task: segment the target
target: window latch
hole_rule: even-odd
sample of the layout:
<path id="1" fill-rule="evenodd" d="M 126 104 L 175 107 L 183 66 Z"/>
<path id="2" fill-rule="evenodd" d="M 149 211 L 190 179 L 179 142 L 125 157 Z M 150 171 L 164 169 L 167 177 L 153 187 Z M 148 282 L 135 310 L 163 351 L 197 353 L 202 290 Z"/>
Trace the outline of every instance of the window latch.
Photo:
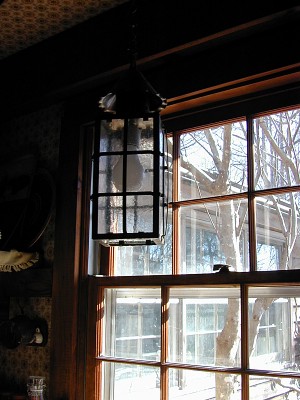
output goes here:
<path id="1" fill-rule="evenodd" d="M 221 273 L 226 273 L 231 272 L 232 268 L 232 266 L 225 264 L 214 264 L 213 267 L 213 271 L 217 271 Z"/>

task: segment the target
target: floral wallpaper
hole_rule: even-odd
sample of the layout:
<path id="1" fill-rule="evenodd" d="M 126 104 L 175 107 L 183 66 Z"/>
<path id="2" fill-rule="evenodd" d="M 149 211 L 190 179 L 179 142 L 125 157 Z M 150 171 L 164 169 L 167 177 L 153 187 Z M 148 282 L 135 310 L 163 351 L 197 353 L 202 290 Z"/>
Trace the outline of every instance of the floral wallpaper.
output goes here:
<path id="1" fill-rule="evenodd" d="M 55 105 L 24 116 L 19 117 L 0 126 L 0 159 L 6 159 L 8 154 L 12 156 L 28 153 L 32 151 L 36 154 L 39 167 L 47 169 L 55 181 L 58 164 L 59 141 L 63 109 L 62 105 Z M 31 375 L 38 375 L 45 376 L 47 385 L 49 385 L 49 374 L 51 331 L 51 297 L 39 297 L 23 298 L 11 297 L 9 305 L 9 318 L 13 318 L 22 312 L 30 318 L 37 317 L 45 319 L 48 325 L 48 340 L 46 346 L 24 346 L 20 345 L 14 349 L 8 349 L 0 344 L 0 392 L 5 389 L 15 392 L 25 392 L 27 379 Z M 39 241 L 38 245 L 43 255 L 44 262 L 51 267 L 54 259 L 54 236 L 55 206 L 48 224 Z"/>

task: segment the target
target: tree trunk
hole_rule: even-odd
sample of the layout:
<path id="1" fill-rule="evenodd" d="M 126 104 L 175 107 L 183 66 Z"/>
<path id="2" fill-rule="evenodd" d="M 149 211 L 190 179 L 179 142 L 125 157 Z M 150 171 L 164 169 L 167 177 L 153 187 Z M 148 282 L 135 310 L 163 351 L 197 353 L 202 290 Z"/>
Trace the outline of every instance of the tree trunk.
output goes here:
<path id="1" fill-rule="evenodd" d="M 235 366 L 237 352 L 240 342 L 240 324 L 241 320 L 240 303 L 240 299 L 229 298 L 228 303 L 227 314 L 225 320 L 224 326 L 216 341 L 216 365 L 232 367 Z M 226 258 L 226 262 L 236 269 L 240 262 L 239 243 L 239 238 L 236 232 L 236 226 L 234 204 L 232 200 L 230 202 L 221 206 L 220 215 L 222 215 L 220 242 Z M 216 400 L 230 400 L 235 389 L 235 375 L 217 373 L 215 381 L 216 385 Z"/>
<path id="2" fill-rule="evenodd" d="M 255 348 L 257 337 L 258 332 L 261 319 L 264 313 L 270 306 L 273 303 L 274 299 L 272 298 L 257 298 L 255 301 L 252 313 L 252 317 L 249 321 L 249 358 L 253 352 Z"/>
<path id="3" fill-rule="evenodd" d="M 226 319 L 224 327 L 222 331 L 217 338 L 216 345 L 216 364 L 219 366 L 235 367 L 236 354 L 240 343 L 240 301 L 237 299 L 229 299 Z M 235 389 L 235 376 L 231 375 L 217 373 L 215 381 L 216 383 L 216 400 L 229 400 L 231 397 Z"/>

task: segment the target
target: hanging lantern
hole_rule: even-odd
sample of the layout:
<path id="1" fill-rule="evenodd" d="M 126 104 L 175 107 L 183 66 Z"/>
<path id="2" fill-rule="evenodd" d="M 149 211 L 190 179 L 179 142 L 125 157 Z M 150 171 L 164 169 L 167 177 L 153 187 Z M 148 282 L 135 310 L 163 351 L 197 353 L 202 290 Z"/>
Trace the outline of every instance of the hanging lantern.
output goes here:
<path id="1" fill-rule="evenodd" d="M 124 245 L 159 244 L 163 243 L 165 233 L 167 200 L 165 190 L 166 180 L 165 176 L 167 167 L 165 159 L 166 147 L 166 138 L 161 125 L 160 112 L 166 105 L 165 99 L 160 97 L 132 63 L 126 75 L 116 86 L 114 90 L 99 101 L 99 114 L 96 122 L 94 144 L 93 167 L 92 221 L 92 237 L 107 246 Z"/>

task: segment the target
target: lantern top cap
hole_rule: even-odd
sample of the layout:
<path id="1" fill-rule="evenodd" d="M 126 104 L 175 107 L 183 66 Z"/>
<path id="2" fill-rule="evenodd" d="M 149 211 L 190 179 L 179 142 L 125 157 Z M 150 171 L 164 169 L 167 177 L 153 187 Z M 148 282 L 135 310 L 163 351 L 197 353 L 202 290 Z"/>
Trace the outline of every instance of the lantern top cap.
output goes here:
<path id="1" fill-rule="evenodd" d="M 112 91 L 98 101 L 101 112 L 122 115 L 129 115 L 142 116 L 146 114 L 151 114 L 157 112 L 159 112 L 167 106 L 166 99 L 159 95 L 145 78 L 140 71 L 138 71 L 132 64 L 126 73 L 116 84 Z"/>

